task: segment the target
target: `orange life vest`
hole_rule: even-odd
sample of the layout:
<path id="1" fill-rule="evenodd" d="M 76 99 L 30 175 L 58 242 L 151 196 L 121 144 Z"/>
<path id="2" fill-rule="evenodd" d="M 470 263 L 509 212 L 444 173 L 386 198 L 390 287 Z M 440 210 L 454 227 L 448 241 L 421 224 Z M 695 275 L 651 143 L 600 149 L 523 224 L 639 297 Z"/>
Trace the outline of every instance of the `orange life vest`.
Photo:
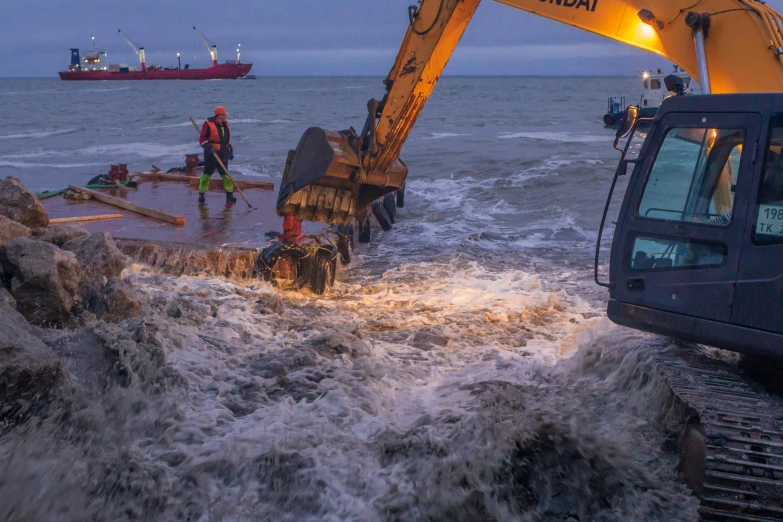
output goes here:
<path id="1" fill-rule="evenodd" d="M 214 123 L 214 121 L 206 120 L 205 122 L 209 127 L 209 133 L 208 140 L 211 145 L 213 150 L 217 151 L 221 151 L 221 137 L 218 128 L 217 124 Z M 229 133 L 229 141 L 230 139 L 230 126 L 228 121 L 224 121 L 226 128 Z"/>

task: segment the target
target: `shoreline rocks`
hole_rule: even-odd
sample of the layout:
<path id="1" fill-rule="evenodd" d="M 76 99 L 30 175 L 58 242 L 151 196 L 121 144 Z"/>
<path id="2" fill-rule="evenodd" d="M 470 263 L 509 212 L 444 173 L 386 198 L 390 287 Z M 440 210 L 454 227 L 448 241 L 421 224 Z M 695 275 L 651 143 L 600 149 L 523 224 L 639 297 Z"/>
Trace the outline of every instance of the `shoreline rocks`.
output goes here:
<path id="1" fill-rule="evenodd" d="M 63 244 L 61 249 L 74 253 L 78 261 L 84 269 L 86 278 L 90 281 L 102 278 L 108 279 L 119 275 L 128 263 L 128 258 L 119 250 L 108 232 L 100 232 L 95 234 L 78 237 Z"/>
<path id="2" fill-rule="evenodd" d="M 111 277 L 97 298 L 96 302 L 92 308 L 97 318 L 110 323 L 119 323 L 124 319 L 141 317 L 142 313 L 141 301 L 138 295 L 134 289 L 120 278 L 116 277 Z"/>
<path id="3" fill-rule="evenodd" d="M 10 176 L 0 181 L 0 214 L 29 228 L 44 227 L 48 225 L 49 219 L 47 212 L 32 192 L 23 187 L 19 179 Z"/>
<path id="4" fill-rule="evenodd" d="M 17 424 L 39 411 L 51 401 L 59 387 L 68 379 L 60 361 L 50 349 L 32 333 L 33 329 L 28 324 L 24 317 L 0 299 L 0 427 Z"/>
<path id="5" fill-rule="evenodd" d="M 19 312 L 35 325 L 60 327 L 67 323 L 72 314 L 80 310 L 82 302 L 81 294 L 85 281 L 84 270 L 73 253 L 64 251 L 52 244 L 25 238 L 18 238 L 9 242 L 4 248 L 5 268 L 10 267 L 10 292 L 16 300 Z"/>
<path id="6" fill-rule="evenodd" d="M 66 243 L 77 238 L 89 235 L 89 233 L 83 225 L 79 223 L 65 223 L 44 227 L 40 227 L 32 230 L 32 238 L 51 243 L 61 248 Z M 1 238 L 0 243 L 2 243 Z"/>
<path id="7" fill-rule="evenodd" d="M 33 234 L 30 228 L 6 217 L 7 216 L 0 215 L 0 248 L 10 241 L 17 238 L 22 237 L 28 238 Z"/>

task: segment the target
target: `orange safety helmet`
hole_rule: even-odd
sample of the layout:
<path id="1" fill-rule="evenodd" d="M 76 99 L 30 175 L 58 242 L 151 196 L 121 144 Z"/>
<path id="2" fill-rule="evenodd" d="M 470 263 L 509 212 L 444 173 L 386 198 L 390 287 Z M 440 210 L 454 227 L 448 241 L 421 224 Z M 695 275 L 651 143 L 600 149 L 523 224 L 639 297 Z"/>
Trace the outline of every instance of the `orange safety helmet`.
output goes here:
<path id="1" fill-rule="evenodd" d="M 223 115 L 227 115 L 227 112 L 224 106 L 216 106 L 214 110 L 214 115 L 218 115 L 222 114 Z"/>

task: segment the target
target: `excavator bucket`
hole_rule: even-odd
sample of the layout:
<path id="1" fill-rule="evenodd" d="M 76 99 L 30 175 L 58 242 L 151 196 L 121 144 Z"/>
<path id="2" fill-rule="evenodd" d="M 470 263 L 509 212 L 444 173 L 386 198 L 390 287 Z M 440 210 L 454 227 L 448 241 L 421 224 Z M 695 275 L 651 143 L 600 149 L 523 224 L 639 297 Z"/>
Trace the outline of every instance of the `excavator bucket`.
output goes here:
<path id="1" fill-rule="evenodd" d="M 299 220 L 321 222 L 331 224 L 348 224 L 355 215 L 365 215 L 373 201 L 402 187 L 407 175 L 407 167 L 398 159 L 387 173 L 366 172 L 362 165 L 363 158 L 360 152 L 360 140 L 352 130 L 344 131 L 325 130 L 316 126 L 306 130 L 295 149 L 289 153 L 277 200 L 276 210 L 279 216 L 295 215 Z"/>

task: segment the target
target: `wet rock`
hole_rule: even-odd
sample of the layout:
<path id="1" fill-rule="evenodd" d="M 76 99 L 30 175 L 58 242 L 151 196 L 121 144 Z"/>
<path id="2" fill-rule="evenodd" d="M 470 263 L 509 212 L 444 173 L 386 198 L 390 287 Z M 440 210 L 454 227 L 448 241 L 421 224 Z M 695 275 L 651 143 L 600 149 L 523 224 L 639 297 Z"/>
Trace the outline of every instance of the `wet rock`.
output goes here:
<path id="1" fill-rule="evenodd" d="M 0 299 L 0 427 L 15 425 L 44 408 L 55 396 L 57 388 L 65 382 L 66 375 L 61 364 L 55 355 L 43 342 L 32 334 L 32 330 L 23 317 Z"/>
<path id="2" fill-rule="evenodd" d="M 134 382 L 138 383 L 146 392 L 157 394 L 175 387 L 187 387 L 187 381 L 167 363 L 167 356 L 156 325 L 147 323 L 143 321 L 128 321 L 120 324 L 100 323 L 95 327 L 95 332 L 103 345 L 110 359 L 116 361 L 117 374 L 121 385 L 127 386 Z"/>
<path id="3" fill-rule="evenodd" d="M 339 330 L 328 334 L 310 341 L 309 343 L 320 355 L 329 359 L 334 359 L 339 355 L 346 354 L 353 358 L 372 355 L 371 349 L 369 345 L 351 333 Z"/>
<path id="4" fill-rule="evenodd" d="M 102 319 L 107 322 L 116 323 L 128 318 L 136 318 L 142 315 L 141 301 L 138 295 L 131 286 L 118 277 L 111 277 L 103 289 L 97 299 L 97 301 L 93 310 L 98 319 Z"/>
<path id="5" fill-rule="evenodd" d="M 118 363 L 118 358 L 108 350 L 104 346 L 94 329 L 85 329 L 80 331 L 65 333 L 58 331 L 59 335 L 43 339 L 51 351 L 61 359 L 73 378 L 74 386 L 84 391 L 100 391 L 119 382 Z"/>
<path id="6" fill-rule="evenodd" d="M 445 346 L 449 343 L 449 338 L 445 336 L 439 335 L 429 331 L 422 331 L 416 333 L 413 340 L 412 346 L 426 351 L 431 349 L 435 346 Z"/>
<path id="7" fill-rule="evenodd" d="M 31 323 L 41 326 L 61 326 L 68 321 L 72 313 L 77 312 L 81 306 L 81 292 L 84 282 L 84 271 L 72 253 L 62 251 L 52 244 L 25 238 L 17 238 L 8 243 L 4 250 L 7 263 L 12 268 L 12 275 L 10 283 L 10 290 L 17 302 L 17 308 Z"/>
<path id="8" fill-rule="evenodd" d="M 65 223 L 46 227 L 40 227 L 32 230 L 32 237 L 36 239 L 54 244 L 61 248 L 64 244 L 77 238 L 89 235 L 89 233 L 84 226 L 79 223 Z"/>
<path id="9" fill-rule="evenodd" d="M 286 348 L 277 352 L 266 355 L 248 365 L 249 370 L 253 374 L 263 378 L 269 378 L 282 377 L 291 372 L 297 371 L 304 368 L 317 366 L 317 357 L 312 350 L 302 349 Z"/>
<path id="10" fill-rule="evenodd" d="M 19 179 L 10 176 L 0 181 L 0 214 L 12 220 L 31 228 L 48 226 L 49 218 L 43 206 L 33 193 L 24 188 Z"/>
<path id="11" fill-rule="evenodd" d="M 316 463 L 311 457 L 307 457 L 297 452 L 286 452 L 282 450 L 273 449 L 250 461 L 244 466 L 249 474 L 255 478 L 259 487 L 259 493 L 265 499 L 271 500 L 275 505 L 288 505 L 287 511 L 296 519 L 321 518 L 317 515 L 323 511 L 323 502 L 322 495 L 327 494 L 327 486 L 325 482 L 317 479 Z"/>
<path id="12" fill-rule="evenodd" d="M 12 309 L 17 310 L 17 304 L 14 298 L 6 288 L 0 287 L 0 303 L 4 303 L 11 307 Z"/>
<path id="13" fill-rule="evenodd" d="M 74 253 L 79 262 L 84 268 L 86 277 L 91 281 L 101 277 L 110 278 L 114 276 L 118 276 L 128 263 L 128 258 L 119 250 L 108 232 L 103 232 L 85 236 L 79 237 L 63 244 L 63 249 Z"/>
<path id="14" fill-rule="evenodd" d="M 30 237 L 32 233 L 29 227 L 23 225 L 4 216 L 0 215 L 0 247 L 1 247 L 13 239 L 20 237 Z"/>

